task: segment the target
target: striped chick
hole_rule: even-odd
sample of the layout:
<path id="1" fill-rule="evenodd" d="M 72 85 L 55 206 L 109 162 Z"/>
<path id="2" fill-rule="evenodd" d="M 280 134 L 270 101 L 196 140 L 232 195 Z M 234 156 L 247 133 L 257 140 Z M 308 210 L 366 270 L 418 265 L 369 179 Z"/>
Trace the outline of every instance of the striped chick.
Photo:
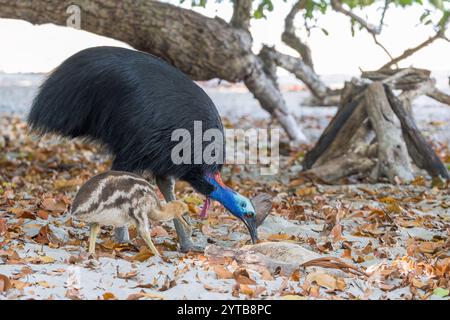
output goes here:
<path id="1" fill-rule="evenodd" d="M 155 256 L 160 256 L 151 239 L 149 231 L 150 227 L 149 220 L 156 221 L 165 221 L 176 219 L 191 233 L 190 227 L 182 215 L 189 210 L 187 205 L 180 201 L 172 201 L 166 204 L 161 204 L 157 196 L 157 188 L 140 176 L 126 172 L 116 171 L 108 171 L 95 176 L 86 182 L 79 190 L 72 204 L 71 213 L 76 218 L 90 224 L 89 253 L 94 254 L 96 239 L 101 225 L 110 225 L 116 227 L 132 224 L 136 226 L 138 232 Z"/>

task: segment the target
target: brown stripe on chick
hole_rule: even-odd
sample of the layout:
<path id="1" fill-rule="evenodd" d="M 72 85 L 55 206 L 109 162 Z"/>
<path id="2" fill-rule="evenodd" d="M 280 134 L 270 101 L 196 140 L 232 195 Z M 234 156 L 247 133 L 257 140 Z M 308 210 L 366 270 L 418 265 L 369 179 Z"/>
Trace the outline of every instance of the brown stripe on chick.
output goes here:
<path id="1" fill-rule="evenodd" d="M 141 186 L 142 193 L 149 192 L 156 196 L 155 187 L 153 186 L 141 177 L 137 175 L 125 172 L 115 171 L 111 171 L 102 173 L 90 179 L 79 191 L 72 205 L 72 213 L 78 215 L 82 215 L 93 211 L 99 204 L 107 201 L 116 191 L 129 192 L 137 185 Z M 90 201 L 92 201 L 89 207 L 79 212 L 80 207 Z M 100 187 L 102 187 L 101 194 L 94 199 L 93 197 Z M 128 199 L 132 199 L 134 195 L 130 195 Z"/>

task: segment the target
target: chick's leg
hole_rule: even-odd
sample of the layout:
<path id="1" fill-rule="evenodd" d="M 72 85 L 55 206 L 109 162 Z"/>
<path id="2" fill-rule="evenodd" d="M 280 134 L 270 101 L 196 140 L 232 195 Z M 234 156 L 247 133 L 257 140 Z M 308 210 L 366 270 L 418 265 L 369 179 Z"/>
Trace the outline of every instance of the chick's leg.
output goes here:
<path id="1" fill-rule="evenodd" d="M 95 254 L 95 250 L 96 240 L 98 234 L 100 230 L 100 225 L 97 223 L 93 223 L 91 224 L 90 225 L 89 247 L 89 254 Z"/>
<path id="2" fill-rule="evenodd" d="M 204 247 L 194 244 L 190 235 L 186 231 L 183 227 L 182 223 L 177 219 L 173 219 L 173 221 L 177 234 L 180 244 L 180 250 L 183 252 L 195 251 L 200 252 L 204 252 Z M 174 188 L 175 182 L 173 178 L 167 177 L 157 177 L 156 181 L 158 186 L 166 201 L 169 202 L 175 200 Z"/>
<path id="3" fill-rule="evenodd" d="M 138 227 L 138 230 L 139 234 L 145 242 L 149 248 L 155 256 L 160 256 L 160 255 L 157 249 L 154 245 L 150 235 L 150 229 L 149 224 L 147 219 L 144 219 L 144 223 L 140 223 Z"/>

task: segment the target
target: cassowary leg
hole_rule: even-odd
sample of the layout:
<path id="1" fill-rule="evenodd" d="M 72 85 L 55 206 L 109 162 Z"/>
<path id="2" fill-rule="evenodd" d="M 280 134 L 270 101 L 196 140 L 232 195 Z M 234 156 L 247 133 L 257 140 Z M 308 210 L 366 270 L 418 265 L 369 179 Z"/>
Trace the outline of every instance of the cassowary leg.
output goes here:
<path id="1" fill-rule="evenodd" d="M 118 243 L 122 244 L 127 243 L 131 243 L 130 237 L 129 236 L 128 227 L 126 226 L 122 226 L 120 227 L 116 227 L 114 231 L 114 234 L 115 242 Z"/>
<path id="2" fill-rule="evenodd" d="M 174 224 L 178 237 L 180 244 L 180 252 L 198 251 L 203 252 L 204 248 L 201 246 L 194 244 L 190 235 L 186 231 L 183 227 L 182 223 L 178 219 L 173 219 Z M 166 201 L 169 202 L 175 200 L 175 196 L 174 191 L 175 182 L 173 178 L 165 177 L 157 177 L 156 181 L 158 186 Z"/>

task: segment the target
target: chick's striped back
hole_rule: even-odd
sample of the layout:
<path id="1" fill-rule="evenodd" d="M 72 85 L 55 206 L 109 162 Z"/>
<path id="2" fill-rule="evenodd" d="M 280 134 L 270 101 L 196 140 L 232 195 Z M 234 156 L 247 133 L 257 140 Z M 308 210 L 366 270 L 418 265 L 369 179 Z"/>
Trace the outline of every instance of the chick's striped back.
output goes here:
<path id="1" fill-rule="evenodd" d="M 72 215 L 81 216 L 99 214 L 103 211 L 120 208 L 126 211 L 128 207 L 134 207 L 139 206 L 145 197 L 145 205 L 158 209 L 162 208 L 161 207 L 156 191 L 156 187 L 151 184 L 140 176 L 128 172 L 116 171 L 108 171 L 97 175 L 90 179 L 80 188 L 72 204 L 71 211 Z"/>

